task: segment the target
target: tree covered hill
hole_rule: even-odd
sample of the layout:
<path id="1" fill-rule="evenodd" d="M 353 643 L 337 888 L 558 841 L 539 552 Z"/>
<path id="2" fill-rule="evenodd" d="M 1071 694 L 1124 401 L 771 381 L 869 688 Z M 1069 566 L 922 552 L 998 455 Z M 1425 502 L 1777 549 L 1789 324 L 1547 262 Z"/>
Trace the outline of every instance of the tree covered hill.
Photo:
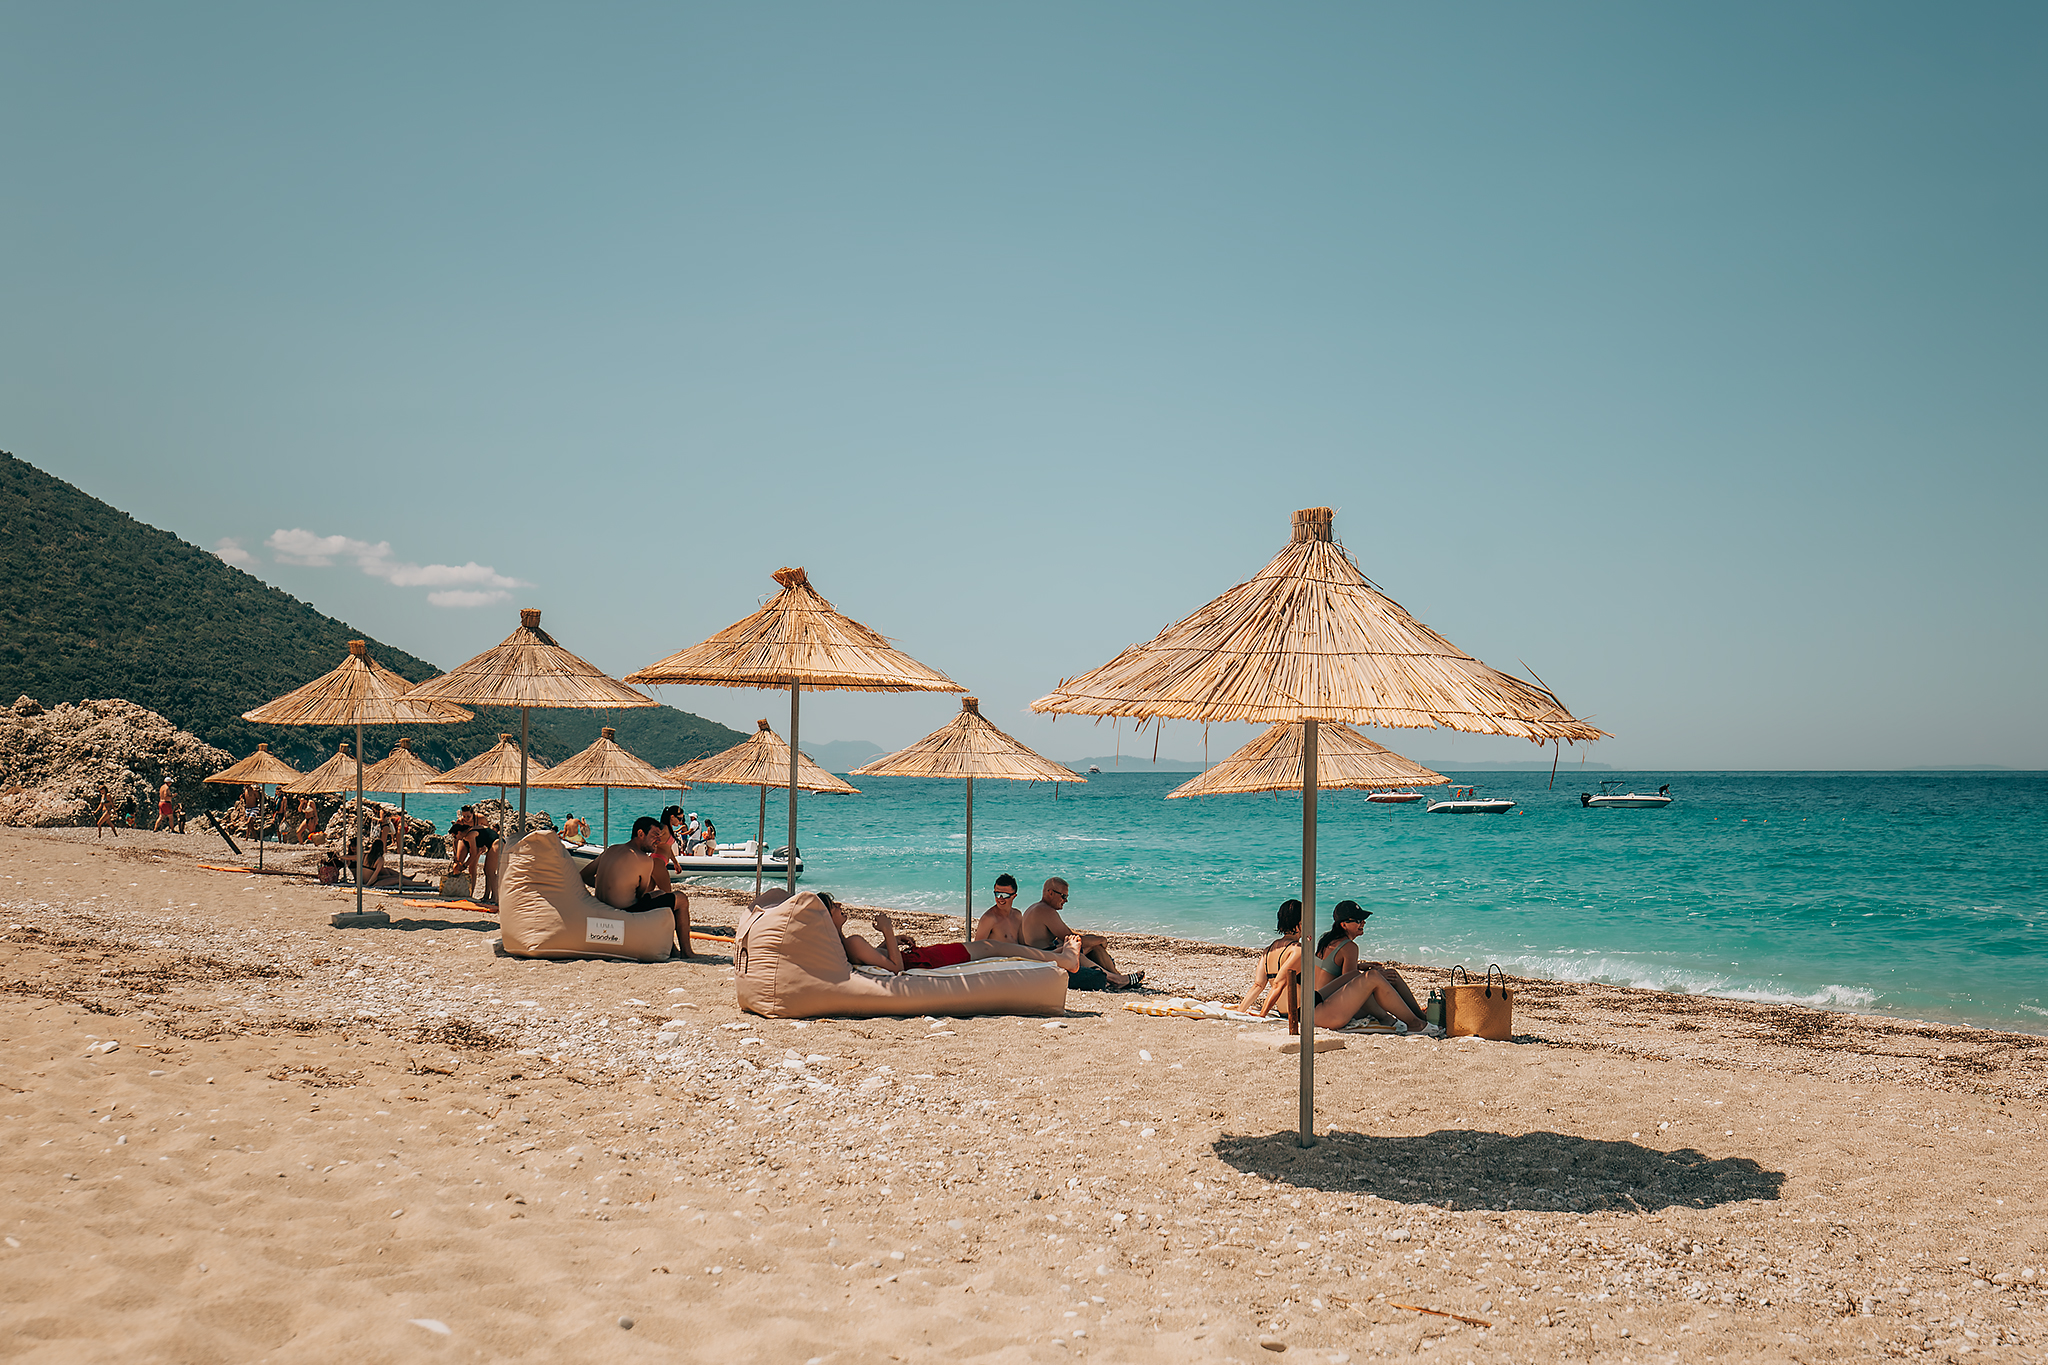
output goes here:
<path id="1" fill-rule="evenodd" d="M 203 740 L 241 757 L 261 741 L 301 769 L 324 760 L 351 731 L 251 725 L 240 714 L 330 671 L 345 657 L 349 639 L 366 638 L 373 659 L 418 682 L 444 670 L 375 639 L 169 533 L 146 525 L 8 453 L 0 454 L 0 706 L 24 693 L 47 706 L 90 698 L 123 698 L 157 712 Z M 532 752 L 556 762 L 591 743 L 602 725 L 614 725 L 620 744 L 661 768 L 731 747 L 745 736 L 720 724 L 664 706 L 617 711 L 551 711 L 532 714 Z M 500 732 L 518 732 L 517 711 L 479 710 L 471 723 L 411 728 L 414 750 L 437 767 L 450 767 L 490 746 Z M 399 735 L 394 729 L 365 730 L 367 757 L 381 758 Z"/>

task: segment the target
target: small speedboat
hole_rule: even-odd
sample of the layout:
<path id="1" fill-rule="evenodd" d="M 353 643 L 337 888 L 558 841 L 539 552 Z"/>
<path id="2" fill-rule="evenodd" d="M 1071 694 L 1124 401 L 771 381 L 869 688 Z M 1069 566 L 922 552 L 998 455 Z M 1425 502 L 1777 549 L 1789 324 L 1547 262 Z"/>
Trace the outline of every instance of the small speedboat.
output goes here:
<path id="1" fill-rule="evenodd" d="M 1475 787 L 1461 787 L 1453 786 L 1449 798 L 1431 801 L 1427 808 L 1430 813 L 1469 814 L 1501 814 L 1513 809 L 1517 803 L 1503 798 L 1477 798 Z"/>
<path id="2" fill-rule="evenodd" d="M 1580 797 L 1583 808 L 1663 808 L 1673 801 L 1668 793 L 1670 784 L 1666 784 L 1653 794 L 1641 794 L 1632 790 L 1625 793 L 1616 790 L 1625 784 L 1619 780 L 1605 780 L 1600 783 L 1601 791 L 1598 795 L 1582 792 Z"/>
<path id="3" fill-rule="evenodd" d="M 1425 795 L 1418 792 L 1402 790 L 1395 791 L 1376 791 L 1368 795 L 1367 800 L 1374 803 L 1395 804 L 1408 804 L 1423 800 Z"/>
<path id="4" fill-rule="evenodd" d="M 677 860 L 675 870 L 678 875 L 703 876 L 752 876 L 756 870 L 754 840 L 737 843 L 719 843 L 717 856 L 695 855 Z M 768 852 L 761 859 L 760 872 L 785 877 L 789 871 L 788 848 L 784 846 Z M 564 842 L 564 849 L 574 858 L 582 862 L 592 861 L 604 851 L 596 844 Z M 801 877 L 804 865 L 800 853 L 796 859 L 796 871 Z"/>

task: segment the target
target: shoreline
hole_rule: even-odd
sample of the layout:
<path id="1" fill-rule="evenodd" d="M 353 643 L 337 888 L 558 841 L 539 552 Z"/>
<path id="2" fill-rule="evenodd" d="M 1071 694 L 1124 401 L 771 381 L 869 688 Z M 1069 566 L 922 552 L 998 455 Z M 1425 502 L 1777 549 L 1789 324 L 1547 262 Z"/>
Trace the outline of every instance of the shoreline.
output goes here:
<path id="1" fill-rule="evenodd" d="M 0 1343 L 24 1361 L 253 1357 L 412 1359 L 441 1348 L 498 1358 L 1066 1361 L 1346 1361 L 1454 1350 L 1460 1362 L 1741 1360 L 2048 1359 L 2048 1180 L 2037 1158 L 2048 1112 L 2048 1043 L 2027 1035 L 1569 983 L 1522 984 L 1513 1043 L 1358 1036 L 1317 1058 L 1317 1147 L 1294 1145 L 1296 1059 L 1241 1042 L 1236 1026 L 1131 1013 L 1125 994 L 1069 995 L 1066 1018 L 762 1020 L 736 1009 L 729 955 L 655 964 L 519 961 L 494 954 L 492 919 L 397 906 L 389 929 L 330 928 L 354 894 L 295 879 L 198 870 L 197 851 L 10 829 L 0 839 L 0 1184 L 11 1210 L 0 1249 Z M 1130 943 L 1165 991 L 1240 994 L 1249 950 Z"/>
<path id="2" fill-rule="evenodd" d="M 1726 1018 L 1743 1018 L 1743 1011 L 1804 1011 L 1856 1020 L 1872 1030 L 1895 1025 L 2048 1040 L 2048 1018 L 2035 1028 L 1862 1009 L 1796 1000 L 1755 1000 L 1742 997 L 1624 985 L 1597 980 L 1507 974 L 1513 991 L 1538 995 L 1611 997 L 1616 1007 L 1639 997 L 1649 1010 L 1668 1010 L 1675 1001 L 1704 1002 L 1702 1013 L 1728 1006 Z M 1239 999 L 1250 978 L 1249 965 L 1262 949 L 1150 932 L 1101 931 L 1113 954 L 1165 954 L 1175 963 L 1156 978 L 1148 969 L 1147 985 L 1156 994 L 1182 994 L 1207 999 Z M 886 911 L 901 930 L 926 943 L 959 934 L 961 916 L 842 900 L 852 922 L 870 924 L 875 913 Z M 210 830 L 180 835 L 128 829 L 119 839 L 160 841 L 133 845 L 150 853 L 190 853 L 197 861 L 255 864 L 249 850 L 238 860 Z M 731 908 L 718 913 L 733 917 L 751 901 L 751 890 L 678 878 L 676 884 L 692 898 Z M 266 844 L 266 867 L 315 885 L 309 869 L 316 858 L 302 846 Z M 1419 982 L 1422 995 L 1448 975 L 1448 967 L 1386 959 Z M 92 827 L 61 827 L 20 832 L 112 847 L 114 839 L 95 840 Z M 447 858 L 408 857 L 407 870 L 435 880 L 449 867 Z M 389 898 L 383 893 L 368 893 L 365 907 Z M 1243 978 L 1233 988 L 1233 971 Z M 780 883 L 767 877 L 763 888 Z"/>

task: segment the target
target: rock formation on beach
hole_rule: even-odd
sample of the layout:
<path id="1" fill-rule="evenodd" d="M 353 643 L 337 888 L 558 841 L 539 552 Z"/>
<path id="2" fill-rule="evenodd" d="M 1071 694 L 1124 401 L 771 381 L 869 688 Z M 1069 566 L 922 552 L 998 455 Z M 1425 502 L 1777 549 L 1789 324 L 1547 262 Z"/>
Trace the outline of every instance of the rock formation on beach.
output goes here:
<path id="1" fill-rule="evenodd" d="M 0 825 L 50 827 L 93 823 L 95 794 L 102 785 L 118 804 L 132 794 L 140 824 L 154 823 L 156 789 L 167 777 L 188 814 L 233 797 L 231 790 L 203 786 L 203 779 L 231 765 L 233 756 L 198 739 L 155 712 L 123 699 L 89 700 L 45 709 L 26 695 L 0 714 Z"/>

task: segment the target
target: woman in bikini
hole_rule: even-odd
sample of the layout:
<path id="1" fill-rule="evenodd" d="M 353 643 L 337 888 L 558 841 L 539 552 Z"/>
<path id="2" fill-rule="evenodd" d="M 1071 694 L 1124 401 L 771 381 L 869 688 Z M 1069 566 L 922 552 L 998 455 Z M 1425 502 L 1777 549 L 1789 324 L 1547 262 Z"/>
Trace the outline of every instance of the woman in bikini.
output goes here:
<path id="1" fill-rule="evenodd" d="M 1408 1032 L 1424 1031 L 1429 1027 L 1410 999 L 1405 999 L 1405 984 L 1398 990 L 1376 964 L 1357 965 L 1354 959 L 1356 939 L 1368 914 L 1353 902 L 1343 902 L 1338 909 L 1336 926 L 1322 936 L 1316 947 L 1315 1025 L 1324 1029 L 1341 1029 L 1363 1014 L 1378 1021 L 1390 1020 Z"/>
<path id="2" fill-rule="evenodd" d="M 1299 954 L 1301 901 L 1289 899 L 1279 906 L 1276 926 L 1280 936 L 1262 952 L 1256 979 L 1237 1007 L 1240 1012 L 1266 1013 L 1289 977 L 1283 977 L 1283 971 L 1291 973 L 1290 963 Z"/>

